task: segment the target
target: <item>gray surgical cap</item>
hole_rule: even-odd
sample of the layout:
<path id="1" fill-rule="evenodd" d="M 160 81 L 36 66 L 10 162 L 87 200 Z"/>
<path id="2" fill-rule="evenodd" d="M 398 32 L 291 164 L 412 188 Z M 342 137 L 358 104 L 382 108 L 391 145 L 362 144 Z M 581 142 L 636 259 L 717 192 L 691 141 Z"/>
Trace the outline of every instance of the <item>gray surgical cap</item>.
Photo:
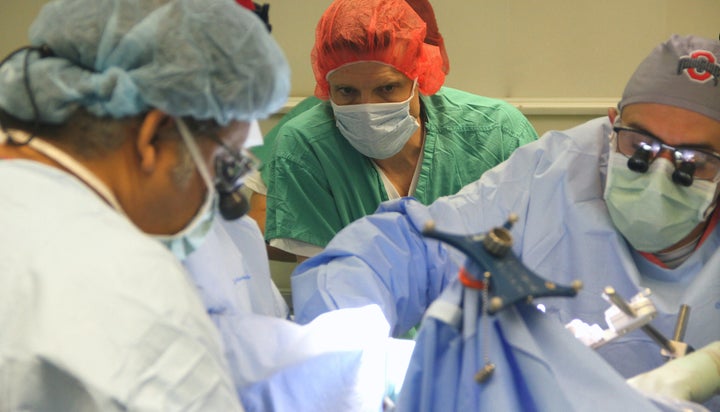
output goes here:
<path id="1" fill-rule="evenodd" d="M 627 84 L 619 105 L 621 111 L 625 106 L 635 103 L 656 103 L 674 106 L 693 111 L 720 121 L 720 88 L 718 84 L 720 79 L 720 42 L 693 36 L 685 36 L 673 35 L 669 40 L 655 48 L 651 53 L 638 67 Z"/>
<path id="2" fill-rule="evenodd" d="M 134 115 L 156 108 L 176 117 L 187 116 L 198 119 L 214 119 L 223 126 L 234 120 L 246 121 L 267 117 L 283 105 L 289 93 L 289 67 L 282 52 L 258 17 L 232 0 L 56 0 L 46 5 L 30 28 L 30 41 L 35 46 L 48 45 L 54 56 L 41 58 L 37 52 L 30 52 L 27 68 L 32 91 L 39 110 L 40 121 L 47 123 L 62 123 L 78 108 L 83 107 L 95 115 L 119 118 Z M 25 51 L 9 60 L 0 70 L 0 108 L 21 120 L 34 120 L 33 111 L 24 82 Z"/>

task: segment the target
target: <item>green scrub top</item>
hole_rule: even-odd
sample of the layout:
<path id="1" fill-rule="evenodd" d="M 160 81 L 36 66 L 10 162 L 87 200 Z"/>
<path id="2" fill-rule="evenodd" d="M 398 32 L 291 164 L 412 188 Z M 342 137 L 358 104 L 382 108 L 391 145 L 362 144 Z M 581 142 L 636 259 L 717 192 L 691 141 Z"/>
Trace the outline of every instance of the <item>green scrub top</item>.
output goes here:
<path id="1" fill-rule="evenodd" d="M 253 155 L 257 157 L 260 161 L 259 169 L 262 175 L 263 181 L 267 181 L 268 179 L 265 170 L 269 159 L 272 155 L 273 150 L 278 133 L 280 129 L 286 122 L 300 114 L 310 109 L 310 108 L 323 102 L 324 101 L 314 96 L 310 96 L 303 99 L 281 118 L 275 126 L 263 136 L 263 145 L 255 146 L 249 149 Z"/>
<path id="2" fill-rule="evenodd" d="M 268 188 L 267 200 L 266 241 L 278 238 L 292 239 L 324 247 L 338 231 L 360 217 L 373 213 L 381 202 L 388 200 L 384 184 L 371 160 L 355 150 L 340 133 L 335 124 L 332 109 L 327 101 L 313 107 L 286 122 L 278 131 L 273 153 L 263 174 Z M 537 140 L 537 134 L 526 118 L 513 106 L 503 101 L 444 87 L 432 96 L 420 96 L 426 118 L 426 132 L 421 169 L 413 197 L 427 205 L 439 197 L 456 193 L 464 186 L 478 179 L 484 172 L 505 160 L 518 146 Z"/>

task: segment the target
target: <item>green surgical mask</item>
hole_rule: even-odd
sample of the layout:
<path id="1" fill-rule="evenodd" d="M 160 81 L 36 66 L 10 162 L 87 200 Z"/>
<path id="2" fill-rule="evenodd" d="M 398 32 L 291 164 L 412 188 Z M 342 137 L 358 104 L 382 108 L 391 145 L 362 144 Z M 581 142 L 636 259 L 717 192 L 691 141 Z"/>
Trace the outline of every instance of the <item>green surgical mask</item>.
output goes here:
<path id="1" fill-rule="evenodd" d="M 695 179 L 691 186 L 687 187 L 673 183 L 672 176 L 674 165 L 666 158 L 658 158 L 651 163 L 647 172 L 640 173 L 630 170 L 627 165 L 628 159 L 625 155 L 615 152 L 611 146 L 608 168 L 608 173 L 604 196 L 613 224 L 634 248 L 639 251 L 654 253 L 665 249 L 675 244 L 684 238 L 712 212 L 711 206 L 715 197 L 716 183 Z"/>

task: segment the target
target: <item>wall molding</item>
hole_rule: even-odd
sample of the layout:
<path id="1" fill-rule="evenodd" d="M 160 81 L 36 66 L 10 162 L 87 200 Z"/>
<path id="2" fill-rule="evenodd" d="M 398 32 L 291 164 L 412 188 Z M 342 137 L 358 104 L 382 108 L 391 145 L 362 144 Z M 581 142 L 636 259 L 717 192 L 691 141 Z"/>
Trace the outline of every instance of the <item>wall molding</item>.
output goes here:
<path id="1" fill-rule="evenodd" d="M 562 116 L 573 115 L 606 115 L 608 107 L 616 107 L 620 98 L 505 98 L 504 100 L 512 104 L 520 110 L 523 114 L 528 115 Z"/>
<path id="2" fill-rule="evenodd" d="M 601 116 L 607 114 L 608 107 L 615 107 L 620 98 L 504 98 L 504 100 L 515 106 L 525 115 L 562 116 L 576 116 L 597 115 Z M 278 114 L 284 114 L 288 112 L 306 97 L 290 97 L 286 103 L 278 112 Z"/>

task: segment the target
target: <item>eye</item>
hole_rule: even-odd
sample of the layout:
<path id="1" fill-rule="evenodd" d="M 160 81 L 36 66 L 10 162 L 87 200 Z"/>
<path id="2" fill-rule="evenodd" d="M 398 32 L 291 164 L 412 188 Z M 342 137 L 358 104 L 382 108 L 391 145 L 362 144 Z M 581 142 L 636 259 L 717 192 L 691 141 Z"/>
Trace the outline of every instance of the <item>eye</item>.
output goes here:
<path id="1" fill-rule="evenodd" d="M 350 97 L 354 96 L 357 92 L 357 90 L 351 87 L 341 86 L 335 88 L 336 93 L 340 96 L 343 97 Z"/>
<path id="2" fill-rule="evenodd" d="M 716 160 L 711 156 L 702 152 L 694 150 L 681 149 L 676 152 L 680 161 L 693 163 L 695 167 L 695 175 L 701 178 L 712 178 L 717 170 L 718 165 Z"/>
<path id="3" fill-rule="evenodd" d="M 397 90 L 398 88 L 398 86 L 393 84 L 389 85 L 385 85 L 380 88 L 381 93 L 387 94 L 391 94 Z"/>
<path id="4" fill-rule="evenodd" d="M 409 96 L 409 91 L 407 87 L 401 82 L 396 81 L 392 81 L 385 84 L 380 85 L 374 89 L 374 94 L 380 98 L 388 102 L 396 102 L 404 100 Z"/>
<path id="5" fill-rule="evenodd" d="M 641 149 L 645 151 L 652 152 L 656 154 L 661 148 L 661 142 L 660 142 L 652 137 L 640 132 L 631 131 L 630 133 L 632 136 L 633 147 L 636 149 Z"/>
<path id="6" fill-rule="evenodd" d="M 639 150 L 650 152 L 654 152 L 658 149 L 656 147 L 658 144 L 650 138 L 640 133 L 626 129 L 617 129 L 618 137 L 618 147 L 620 152 L 628 156 L 632 156 Z"/>

